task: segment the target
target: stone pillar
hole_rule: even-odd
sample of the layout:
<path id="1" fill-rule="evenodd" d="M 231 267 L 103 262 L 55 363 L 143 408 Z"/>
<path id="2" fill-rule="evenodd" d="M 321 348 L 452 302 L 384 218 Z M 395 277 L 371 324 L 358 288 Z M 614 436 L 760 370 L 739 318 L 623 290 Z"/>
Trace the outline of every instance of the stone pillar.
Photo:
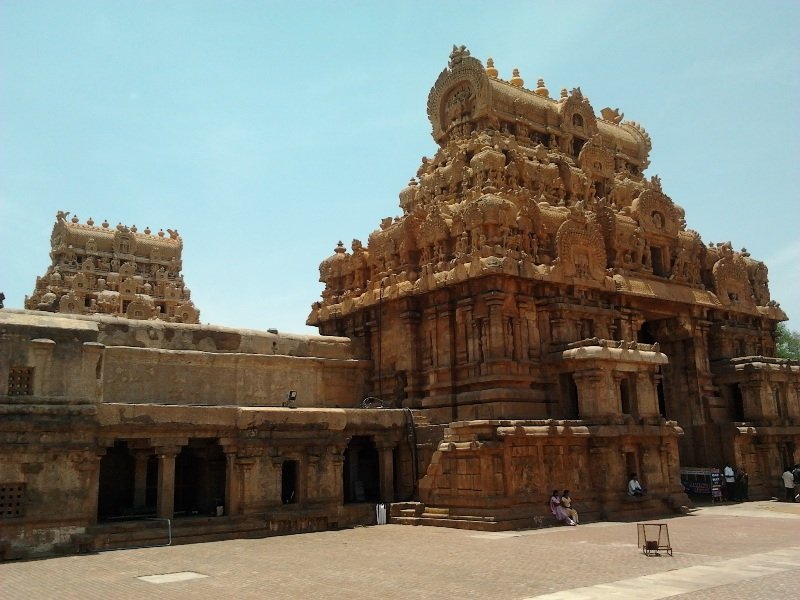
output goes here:
<path id="1" fill-rule="evenodd" d="M 75 469 L 85 477 L 88 484 L 85 507 L 85 518 L 88 525 L 96 525 L 98 518 L 99 484 L 100 466 L 101 461 L 106 452 L 106 448 L 99 448 L 88 456 L 82 454 L 75 457 Z"/>
<path id="2" fill-rule="evenodd" d="M 394 445 L 381 445 L 378 447 L 379 457 L 380 481 L 380 496 L 381 502 L 394 502 L 394 468 L 393 453 Z"/>
<path id="3" fill-rule="evenodd" d="M 168 446 L 156 448 L 155 453 L 158 459 L 158 479 L 157 502 L 157 516 L 161 518 L 173 518 L 174 514 L 175 478 L 175 460 L 177 455 L 180 451 L 180 447 L 176 446 Z"/>
<path id="4" fill-rule="evenodd" d="M 51 362 L 53 353 L 56 343 L 50 339 L 35 339 L 30 341 L 32 354 L 31 359 L 34 369 L 33 376 L 32 395 L 37 396 L 49 396 L 53 391 Z"/>
<path id="5" fill-rule="evenodd" d="M 445 373 L 444 369 L 449 369 L 454 362 L 452 337 L 454 333 L 451 328 L 451 309 L 449 304 L 444 303 L 437 306 L 435 310 L 435 322 L 433 330 L 437 339 L 435 343 L 437 348 L 437 362 L 436 366 L 443 369 L 442 374 Z"/>
<path id="6" fill-rule="evenodd" d="M 518 301 L 518 305 L 520 317 L 520 337 L 521 341 L 519 357 L 523 361 L 536 358 L 541 354 L 541 344 L 537 321 L 536 304 L 531 300 L 526 299 Z"/>
<path id="7" fill-rule="evenodd" d="M 149 450 L 138 449 L 133 451 L 134 461 L 135 459 L 134 470 L 134 508 L 145 508 L 146 502 L 147 468 L 149 459 L 152 454 Z"/>
<path id="8" fill-rule="evenodd" d="M 334 476 L 331 478 L 332 486 L 332 494 L 336 504 L 343 504 L 344 500 L 343 478 L 344 453 L 346 446 L 333 446 L 330 449 L 330 453 L 328 457 L 331 472 Z"/>
<path id="9" fill-rule="evenodd" d="M 406 388 L 406 395 L 407 401 L 411 403 L 418 402 L 421 384 L 420 379 L 420 358 L 418 352 L 408 352 L 406 353 L 401 353 L 402 361 L 398 368 L 405 368 L 407 373 Z M 400 329 L 409 347 L 416 348 L 418 344 L 420 324 L 420 313 L 411 310 L 400 313 Z"/>
<path id="10" fill-rule="evenodd" d="M 595 417 L 598 415 L 597 404 L 593 394 L 593 389 L 598 376 L 585 372 L 574 372 L 572 377 L 576 385 L 578 399 L 579 413 L 583 419 Z"/>
<path id="11" fill-rule="evenodd" d="M 82 371 L 77 395 L 91 402 L 102 402 L 102 395 L 101 362 L 105 345 L 94 342 L 85 342 L 82 347 L 83 348 L 82 359 Z"/>
<path id="12" fill-rule="evenodd" d="M 437 318 L 435 306 L 425 308 L 424 313 L 424 325 L 423 330 L 425 337 L 423 341 L 427 364 L 425 365 L 432 373 L 439 366 L 438 351 Z"/>
<path id="13" fill-rule="evenodd" d="M 659 415 L 658 399 L 654 374 L 648 371 L 640 371 L 633 374 L 632 375 L 635 392 L 635 398 L 637 405 L 637 412 L 640 417 L 654 417 Z"/>
<path id="14" fill-rule="evenodd" d="M 240 489 L 238 469 L 236 465 L 236 454 L 237 450 L 235 447 L 225 446 L 224 451 L 226 459 L 226 478 L 225 497 L 224 501 L 225 505 L 225 513 L 229 516 L 238 515 L 240 510 Z"/>
<path id="15" fill-rule="evenodd" d="M 579 410 L 581 417 L 585 419 L 619 414 L 619 404 L 618 393 L 615 389 L 611 374 L 599 369 L 586 370 L 573 373 L 573 378 L 577 386 L 578 394 Z"/>
<path id="16" fill-rule="evenodd" d="M 505 353 L 505 331 L 503 319 L 503 304 L 505 300 L 505 294 L 497 292 L 492 292 L 487 295 L 486 299 L 489 315 L 489 342 L 488 357 L 494 359 L 503 358 Z"/>
<path id="17" fill-rule="evenodd" d="M 7 395 L 11 363 L 12 343 L 17 341 L 16 337 L 8 334 L 0 334 L 0 395 Z"/>
<path id="18" fill-rule="evenodd" d="M 764 399 L 764 388 L 766 387 L 762 381 L 758 379 L 752 379 L 738 384 L 742 394 L 745 421 L 756 421 L 772 417 L 771 411 L 766 410 Z"/>
<path id="19" fill-rule="evenodd" d="M 456 330 L 454 333 L 456 341 L 456 353 L 455 362 L 460 365 L 467 364 L 470 359 L 470 346 L 471 336 L 469 332 L 471 331 L 472 311 L 471 298 L 458 300 L 455 318 L 455 324 Z"/>
<path id="20" fill-rule="evenodd" d="M 248 474 L 252 469 L 256 462 L 256 457 L 249 456 L 245 457 L 237 457 L 235 461 L 235 478 L 238 483 L 235 489 L 238 490 L 238 499 L 234 498 L 234 507 L 235 514 L 246 514 L 248 502 L 247 501 L 248 497 L 247 490 Z"/>
<path id="21" fill-rule="evenodd" d="M 797 421 L 800 421 L 800 382 L 796 382 L 794 383 L 790 383 L 788 387 L 790 391 L 790 395 L 788 401 L 788 410 L 789 416 Z M 800 452 L 800 443 L 797 446 L 797 452 Z M 798 462 L 796 458 L 795 462 Z"/>
<path id="22" fill-rule="evenodd" d="M 614 400 L 613 404 L 616 408 L 615 412 L 619 414 L 624 414 L 635 415 L 635 409 L 630 387 L 628 389 L 628 412 L 625 412 L 622 402 L 622 389 L 623 383 L 626 378 L 626 373 L 618 371 L 611 371 L 611 379 L 613 382 L 613 392 L 612 396 Z"/>
<path id="23" fill-rule="evenodd" d="M 551 343 L 566 343 L 569 339 L 569 325 L 567 320 L 551 314 L 549 319 L 550 331 L 550 339 Z"/>

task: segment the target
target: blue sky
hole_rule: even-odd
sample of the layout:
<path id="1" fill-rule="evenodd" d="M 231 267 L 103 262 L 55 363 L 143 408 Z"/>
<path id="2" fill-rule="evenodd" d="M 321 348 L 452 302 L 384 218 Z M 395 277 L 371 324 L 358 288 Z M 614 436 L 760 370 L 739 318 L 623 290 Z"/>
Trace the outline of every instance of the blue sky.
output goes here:
<path id="1" fill-rule="evenodd" d="M 319 299 L 318 266 L 340 240 L 367 239 L 383 217 L 400 214 L 398 194 L 426 156 L 436 153 L 426 114 L 427 93 L 446 64 L 453 44 L 465 44 L 477 59 L 493 57 L 503 79 L 517 66 L 529 87 L 542 76 L 553 94 L 579 85 L 596 110 L 614 106 L 648 130 L 654 143 L 648 175 L 660 174 L 665 192 L 686 209 L 687 224 L 707 242 L 729 241 L 768 264 L 772 294 L 800 330 L 798 167 L 800 163 L 800 1 L 679 1 L 429 2 L 70 1 L 2 0 L 0 7 L 0 285 L 8 307 L 19 308 L 49 263 L 49 236 L 57 211 L 155 229 L 178 228 L 184 240 L 184 275 L 204 323 L 315 334 L 304 324 L 312 302 Z"/>

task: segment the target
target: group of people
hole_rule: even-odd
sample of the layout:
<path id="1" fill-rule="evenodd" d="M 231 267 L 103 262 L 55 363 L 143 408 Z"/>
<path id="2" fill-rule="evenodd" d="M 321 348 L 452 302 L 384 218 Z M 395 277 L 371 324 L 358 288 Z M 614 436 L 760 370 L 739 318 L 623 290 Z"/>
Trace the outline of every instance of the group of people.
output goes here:
<path id="1" fill-rule="evenodd" d="M 722 493 L 725 500 L 730 501 L 745 501 L 749 500 L 749 477 L 746 471 L 742 468 L 732 466 L 729 464 L 723 468 L 723 482 Z"/>
<path id="2" fill-rule="evenodd" d="M 572 506 L 572 501 L 569 494 L 569 490 L 564 490 L 561 494 L 556 488 L 552 493 L 549 503 L 551 512 L 559 523 L 563 523 L 570 526 L 576 526 L 579 522 L 578 513 Z"/>
<path id="3" fill-rule="evenodd" d="M 782 476 L 783 483 L 785 491 L 785 501 L 790 502 L 800 502 L 800 464 L 796 464 L 792 467 L 786 466 Z"/>
<path id="4" fill-rule="evenodd" d="M 569 490 L 565 490 L 559 493 L 559 490 L 555 489 L 552 493 L 549 503 L 550 510 L 557 522 L 571 526 L 576 526 L 579 522 L 579 517 L 577 511 L 573 508 Z M 631 496 L 643 496 L 646 492 L 639 482 L 636 473 L 631 473 L 628 485 L 628 494 Z"/>

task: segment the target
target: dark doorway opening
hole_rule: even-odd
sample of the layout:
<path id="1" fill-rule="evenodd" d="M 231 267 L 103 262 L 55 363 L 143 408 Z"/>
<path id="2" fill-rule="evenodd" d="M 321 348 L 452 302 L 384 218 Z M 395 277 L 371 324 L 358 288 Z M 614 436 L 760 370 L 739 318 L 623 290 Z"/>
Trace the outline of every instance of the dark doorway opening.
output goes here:
<path id="1" fill-rule="evenodd" d="M 297 503 L 297 492 L 298 472 L 299 462 L 295 460 L 287 460 L 282 463 L 281 480 L 281 500 L 283 504 L 292 504 Z"/>
<path id="2" fill-rule="evenodd" d="M 175 460 L 175 487 L 174 506 L 175 516 L 204 515 L 217 515 L 216 506 L 224 506 L 226 470 L 225 454 L 216 439 L 196 438 L 190 440 L 188 445 L 183 447 Z"/>
<path id="3" fill-rule="evenodd" d="M 659 413 L 663 418 L 668 419 L 669 417 L 667 413 L 667 407 L 663 384 L 663 380 L 659 379 L 656 388 Z"/>
<path id="4" fill-rule="evenodd" d="M 580 419 L 580 415 L 578 395 L 578 390 L 574 379 L 572 373 L 565 373 L 560 375 L 560 385 L 564 408 L 564 418 L 569 419 Z"/>
<path id="5" fill-rule="evenodd" d="M 113 447 L 107 449 L 100 462 L 98 501 L 98 520 L 105 520 L 132 515 L 134 506 L 134 474 L 135 462 L 126 441 L 116 441 Z"/>
<path id="6" fill-rule="evenodd" d="M 650 250 L 651 256 L 651 263 L 654 274 L 660 276 L 665 276 L 666 274 L 662 258 L 662 248 L 655 246 L 651 246 Z"/>
<path id="7" fill-rule="evenodd" d="M 354 436 L 348 445 L 344 455 L 343 476 L 344 503 L 369 502 L 378 502 L 380 498 L 379 460 L 377 448 L 368 436 Z"/>
<path id="8" fill-rule="evenodd" d="M 741 422 L 745 421 L 744 404 L 742 392 L 738 384 L 729 385 L 731 404 L 731 419 L 735 422 Z"/>
<path id="9" fill-rule="evenodd" d="M 620 382 L 620 390 L 621 412 L 625 415 L 632 415 L 632 410 L 631 393 L 630 382 L 627 378 L 623 378 Z"/>

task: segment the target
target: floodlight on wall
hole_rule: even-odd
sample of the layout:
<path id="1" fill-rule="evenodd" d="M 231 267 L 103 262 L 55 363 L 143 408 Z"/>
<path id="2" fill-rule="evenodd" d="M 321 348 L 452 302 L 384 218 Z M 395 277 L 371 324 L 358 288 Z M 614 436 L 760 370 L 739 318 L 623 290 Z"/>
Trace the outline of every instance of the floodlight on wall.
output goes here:
<path id="1" fill-rule="evenodd" d="M 297 392 L 294 390 L 290 390 L 287 394 L 286 401 L 281 405 L 289 408 L 296 408 L 296 404 Z"/>

